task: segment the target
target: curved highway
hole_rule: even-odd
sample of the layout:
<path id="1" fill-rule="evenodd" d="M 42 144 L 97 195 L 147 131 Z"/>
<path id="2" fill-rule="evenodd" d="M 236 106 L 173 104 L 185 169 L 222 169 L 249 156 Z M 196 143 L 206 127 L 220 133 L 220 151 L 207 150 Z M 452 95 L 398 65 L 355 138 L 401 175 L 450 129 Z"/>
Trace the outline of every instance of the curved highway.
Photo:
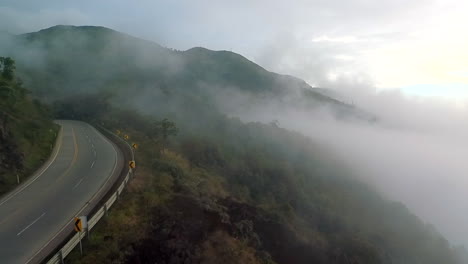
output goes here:
<path id="1" fill-rule="evenodd" d="M 48 162 L 16 190 L 0 200 L 0 263 L 27 263 L 37 254 L 81 211 L 104 184 L 121 171 L 123 164 L 122 154 L 116 146 L 90 125 L 77 121 L 57 121 L 61 126 L 56 145 Z"/>

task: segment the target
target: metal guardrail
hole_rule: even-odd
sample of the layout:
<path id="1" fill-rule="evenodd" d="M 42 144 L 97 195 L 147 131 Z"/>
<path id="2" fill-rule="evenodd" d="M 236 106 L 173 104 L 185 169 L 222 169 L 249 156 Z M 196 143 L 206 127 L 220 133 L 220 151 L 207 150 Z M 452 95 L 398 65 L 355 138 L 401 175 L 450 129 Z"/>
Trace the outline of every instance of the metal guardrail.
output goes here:
<path id="1" fill-rule="evenodd" d="M 106 202 L 88 221 L 88 227 L 87 231 L 85 235 L 81 235 L 81 239 L 86 236 L 89 235 L 89 231 L 99 222 L 99 220 L 106 216 L 108 209 L 115 203 L 125 187 L 127 185 L 130 178 L 131 172 L 129 171 L 119 187 L 110 197 Z M 50 258 L 47 264 L 62 264 L 65 257 L 79 244 L 80 238 L 80 234 L 76 233 L 61 249 L 59 249 L 57 253 Z"/>
<path id="2" fill-rule="evenodd" d="M 123 191 L 123 190 L 128 183 L 130 179 L 133 174 L 132 169 L 129 169 L 125 177 L 122 181 L 120 185 L 116 190 L 100 208 L 88 219 L 88 226 L 86 231 L 84 235 L 77 232 L 60 248 L 56 249 L 57 253 L 50 257 L 46 263 L 47 264 L 63 264 L 66 256 L 70 254 L 75 247 L 80 243 L 80 236 L 82 238 L 88 236 L 90 231 L 101 219 L 107 215 L 107 212 L 117 200 Z M 134 155 L 133 148 L 125 141 L 110 131 L 101 126 L 98 126 L 103 130 L 117 138 L 122 142 L 124 142 L 131 151 L 131 159 L 134 160 Z"/>

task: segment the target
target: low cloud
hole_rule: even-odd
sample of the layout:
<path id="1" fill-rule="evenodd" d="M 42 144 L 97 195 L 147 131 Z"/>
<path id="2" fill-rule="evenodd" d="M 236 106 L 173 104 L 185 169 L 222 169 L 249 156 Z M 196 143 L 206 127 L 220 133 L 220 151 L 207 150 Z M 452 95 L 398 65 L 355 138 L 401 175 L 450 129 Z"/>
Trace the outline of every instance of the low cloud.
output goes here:
<path id="1" fill-rule="evenodd" d="M 378 92 L 369 82 L 366 86 L 354 87 L 358 82 L 347 83 L 343 81 L 337 84 L 348 92 L 345 96 L 355 102 L 356 106 L 378 116 L 378 123 L 337 118 L 326 108 L 315 109 L 311 111 L 298 107 L 286 107 L 271 101 L 267 103 L 249 101 L 247 95 L 243 94 L 236 96 L 229 94 L 229 102 L 237 102 L 235 98 L 250 106 L 232 111 L 232 115 L 239 116 L 245 121 L 259 121 L 267 123 L 277 119 L 279 126 L 303 133 L 331 149 L 337 157 L 353 169 L 352 175 L 357 175 L 362 180 L 374 186 L 389 199 L 402 202 L 414 213 L 427 222 L 434 225 L 452 244 L 468 246 L 468 205 L 465 200 L 468 189 L 468 164 L 465 159 L 468 155 L 468 113 L 465 108 L 454 106 L 453 102 L 432 98 L 408 97 L 397 90 Z"/>

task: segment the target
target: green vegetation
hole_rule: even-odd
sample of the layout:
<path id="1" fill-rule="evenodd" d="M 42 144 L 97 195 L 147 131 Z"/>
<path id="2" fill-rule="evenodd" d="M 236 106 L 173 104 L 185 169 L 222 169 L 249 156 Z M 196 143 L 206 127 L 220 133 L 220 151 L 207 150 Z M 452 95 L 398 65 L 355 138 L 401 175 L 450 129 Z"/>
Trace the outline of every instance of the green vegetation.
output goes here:
<path id="1" fill-rule="evenodd" d="M 224 51 L 214 52 L 199 47 L 184 52 L 174 51 L 105 28 L 60 26 L 38 32 L 18 36 L 15 43 L 41 59 L 28 64 L 26 57 L 21 60 L 22 75 L 39 97 L 52 102 L 55 117 L 79 119 L 111 129 L 125 131 L 140 147 L 136 154 L 138 172 L 123 197 L 91 234 L 90 240 L 85 242 L 85 255 L 82 259 L 76 251 L 66 260 L 70 263 L 365 263 L 403 264 L 460 263 L 455 249 L 432 228 L 413 215 L 401 204 L 385 200 L 374 190 L 356 179 L 355 175 L 331 155 L 325 147 L 300 134 L 281 128 L 275 124 L 247 123 L 228 117 L 221 105 L 230 100 L 219 100 L 218 95 L 226 92 L 232 100 L 239 92 L 255 99 L 298 102 L 288 96 L 289 92 L 307 100 L 303 106 L 312 109 L 318 105 L 326 105 L 336 110 L 337 115 L 364 116 L 357 109 L 319 93 L 297 78 L 270 73 L 237 54 Z"/>
<path id="2" fill-rule="evenodd" d="M 225 106 L 229 100 L 224 100 L 218 95 L 223 94 L 230 99 L 242 96 L 268 103 L 274 102 L 300 106 L 308 109 L 324 105 L 328 106 L 340 116 L 346 117 L 371 118 L 360 110 L 324 95 L 311 87 L 302 80 L 293 77 L 270 72 L 241 56 L 230 51 L 213 51 L 202 48 L 195 48 L 184 51 L 176 51 L 102 27 L 89 27 L 57 26 L 37 32 L 20 35 L 11 40 L 11 49 L 5 48 L 9 55 L 16 58 L 21 69 L 20 74 L 34 94 L 50 102 L 54 99 L 60 99 L 71 95 L 92 94 L 103 91 L 115 95 L 114 102 L 119 104 L 130 105 L 142 111 L 150 113 L 160 110 L 160 105 L 166 105 L 166 109 L 175 112 L 181 107 L 187 107 L 187 101 L 198 100 L 216 106 L 218 111 L 226 113 Z M 307 98 L 306 104 L 302 101 Z M 236 99 L 233 105 L 237 106 Z"/>
<path id="3" fill-rule="evenodd" d="M 17 175 L 22 181 L 44 163 L 50 154 L 58 131 L 58 126 L 53 124 L 49 110 L 38 101 L 28 96 L 28 92 L 22 85 L 21 81 L 15 78 L 15 62 L 10 57 L 0 57 L 0 195 L 5 193 L 17 185 Z"/>
<path id="4" fill-rule="evenodd" d="M 94 108 L 85 97 L 73 103 L 71 99 L 66 99 L 66 103 L 57 103 L 61 114 L 72 114 L 89 122 L 104 123 L 109 129 L 125 131 L 141 146 L 136 152 L 138 170 L 127 191 L 109 215 L 92 233 L 90 241 L 85 243 L 85 256 L 81 258 L 76 250 L 69 259 L 70 263 L 217 263 L 221 260 L 231 263 L 458 263 L 455 251 L 437 232 L 413 215 L 401 204 L 387 201 L 369 187 L 353 178 L 351 173 L 321 147 L 303 136 L 278 127 L 274 124 L 246 123 L 218 114 L 191 123 L 175 118 L 179 134 L 172 133 L 164 140 L 164 127 L 175 127 L 173 123 L 156 115 L 144 116 L 132 110 L 115 109 L 105 102 L 104 95 L 92 95 L 102 108 L 93 117 L 75 110 Z M 179 116 L 187 116 L 197 108 L 194 103 L 190 111 Z"/>

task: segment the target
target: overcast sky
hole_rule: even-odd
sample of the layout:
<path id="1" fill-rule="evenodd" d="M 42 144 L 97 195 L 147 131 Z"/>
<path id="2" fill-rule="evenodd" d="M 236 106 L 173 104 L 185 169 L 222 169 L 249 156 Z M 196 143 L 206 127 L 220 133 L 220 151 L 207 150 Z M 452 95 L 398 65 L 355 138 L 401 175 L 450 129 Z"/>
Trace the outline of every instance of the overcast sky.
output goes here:
<path id="1" fill-rule="evenodd" d="M 311 121 L 311 114 L 291 113 L 282 108 L 275 112 L 268 108 L 250 112 L 246 116 L 267 122 L 274 120 L 332 145 L 343 158 L 356 166 L 359 173 L 386 191 L 393 198 L 402 201 L 421 217 L 436 225 L 451 241 L 468 246 L 468 222 L 466 196 L 468 185 L 466 158 L 468 154 L 468 108 L 460 108 L 468 99 L 468 1 L 464 0 L 306 0 L 287 1 L 273 0 L 169 0 L 165 1 L 149 0 L 83 0 L 79 1 L 59 0 L 0 0 L 0 31 L 15 33 L 31 32 L 59 24 L 106 26 L 142 38 L 155 41 L 165 46 L 183 50 L 196 46 L 201 46 L 217 50 L 231 50 L 241 54 L 270 70 L 295 75 L 316 86 L 338 89 L 349 97 L 362 94 L 360 102 L 354 101 L 358 106 L 364 106 L 382 118 L 381 126 L 364 126 L 332 122 L 319 125 Z M 407 97 L 412 94 L 425 97 Z"/>
<path id="2" fill-rule="evenodd" d="M 408 94 L 449 97 L 453 99 L 461 100 L 468 96 L 468 18 L 468 2 L 463 0 L 379 0 L 298 0 L 294 1 L 266 0 L 209 1 L 205 0 L 168 0 L 164 1 L 146 0 L 131 1 L 115 0 L 86 0 L 76 1 L 54 0 L 43 1 L 23 0 L 0 0 L 0 30 L 15 33 L 34 31 L 58 24 L 89 25 L 102 25 L 143 38 L 156 41 L 165 46 L 180 49 L 187 49 L 194 46 L 202 46 L 212 49 L 225 49 L 240 53 L 270 70 L 295 75 L 304 79 L 313 85 L 333 87 L 343 82 L 383 89 L 400 88 Z"/>

